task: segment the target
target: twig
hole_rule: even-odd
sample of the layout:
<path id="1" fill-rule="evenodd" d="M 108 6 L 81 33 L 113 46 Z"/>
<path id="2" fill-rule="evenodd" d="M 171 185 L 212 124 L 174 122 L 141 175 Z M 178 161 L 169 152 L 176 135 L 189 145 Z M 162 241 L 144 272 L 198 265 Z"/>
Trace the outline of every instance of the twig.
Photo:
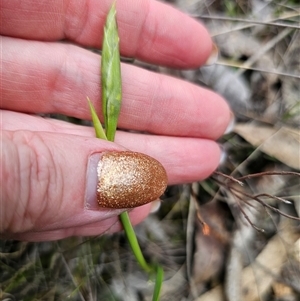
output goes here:
<path id="1" fill-rule="evenodd" d="M 237 179 L 232 176 L 228 175 L 225 174 L 217 171 L 215 171 L 214 174 L 219 175 L 226 178 L 227 179 L 228 179 L 240 185 L 241 186 L 245 185 L 244 184 L 244 183 Z"/>
<path id="2" fill-rule="evenodd" d="M 251 199 L 255 200 L 260 203 L 263 207 L 269 208 L 269 209 L 274 211 L 288 218 L 295 220 L 300 221 L 300 218 L 298 217 L 292 216 L 287 214 L 272 206 L 266 203 L 258 197 L 254 195 L 249 194 L 243 191 L 240 191 L 240 190 L 233 187 L 228 187 L 228 188 L 233 194 L 237 196 L 233 191 L 237 192 Z"/>
<path id="3" fill-rule="evenodd" d="M 235 62 L 222 59 L 219 59 L 218 62 L 214 63 L 217 65 L 227 66 L 237 68 L 242 68 L 240 69 L 255 71 L 267 73 L 274 74 L 281 76 L 289 77 L 293 78 L 300 79 L 300 75 L 288 73 L 276 70 L 277 69 L 269 69 L 271 70 L 263 69 L 251 66 L 246 66 Z"/>
<path id="4" fill-rule="evenodd" d="M 252 195 L 233 186 L 231 184 L 236 183 L 243 186 L 243 182 L 240 181 L 251 178 L 256 178 L 261 176 L 272 175 L 293 175 L 300 176 L 300 174 L 296 172 L 275 171 L 269 172 L 262 172 L 254 174 L 251 174 L 237 178 L 225 174 L 217 171 L 215 171 L 214 174 L 224 177 L 227 181 L 223 182 L 216 178 L 212 179 L 219 185 L 230 191 L 235 198 L 237 198 L 237 204 L 240 210 L 244 217 L 252 227 L 261 232 L 264 232 L 264 230 L 256 226 L 251 220 L 242 207 L 239 201 L 243 201 L 245 203 L 249 206 L 251 206 L 248 200 L 243 199 L 244 196 L 250 200 L 254 200 L 263 206 L 268 214 L 270 214 L 267 209 L 269 209 L 280 214 L 281 215 L 290 219 L 300 221 L 300 217 L 296 217 L 285 213 L 278 209 L 268 204 L 261 199 L 261 197 L 266 197 L 280 201 L 291 205 L 291 202 L 281 197 L 276 196 L 265 193 L 258 194 L 256 195 Z"/>
<path id="5" fill-rule="evenodd" d="M 263 233 L 265 232 L 264 229 L 260 228 L 257 227 L 250 219 L 248 215 L 242 207 L 240 203 L 240 201 L 241 201 L 252 207 L 252 206 L 250 203 L 249 205 L 246 199 L 246 201 L 243 199 L 237 194 L 231 191 L 230 191 L 233 196 L 238 199 L 236 203 L 237 203 L 238 206 L 244 217 L 252 227 L 258 231 Z"/>
<path id="6" fill-rule="evenodd" d="M 257 197 L 264 197 L 262 196 L 268 197 L 272 199 L 275 199 L 284 203 L 288 204 L 292 204 L 292 202 L 280 197 L 271 195 L 266 193 L 261 193 L 263 194 L 258 194 L 254 196 Z"/>
<path id="7" fill-rule="evenodd" d="M 238 177 L 237 179 L 240 181 L 246 179 L 248 179 L 262 176 L 279 175 L 292 175 L 300 177 L 300 173 L 296 172 L 286 171 L 267 171 L 263 172 L 257 173 L 246 175 L 247 176 Z"/>
<path id="8" fill-rule="evenodd" d="M 286 28 L 296 29 L 300 29 L 300 26 L 298 25 L 293 25 L 289 23 L 285 22 L 283 23 L 279 23 L 273 22 L 277 20 L 269 21 L 265 21 L 253 20 L 237 18 L 233 18 L 221 16 L 201 15 L 191 15 L 196 18 L 207 19 L 225 21 L 238 22 L 247 23 L 251 25 L 261 25 L 274 26 Z M 300 13 L 296 13 L 296 14 L 289 16 L 289 18 L 292 17 L 298 17 Z"/>

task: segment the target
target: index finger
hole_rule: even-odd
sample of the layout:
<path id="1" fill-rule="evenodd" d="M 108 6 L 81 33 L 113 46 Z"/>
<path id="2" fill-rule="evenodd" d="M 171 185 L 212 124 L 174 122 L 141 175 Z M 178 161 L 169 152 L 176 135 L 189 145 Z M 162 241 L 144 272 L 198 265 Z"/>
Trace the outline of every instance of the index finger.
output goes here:
<path id="1" fill-rule="evenodd" d="M 152 63 L 181 68 L 191 68 L 201 66 L 208 58 L 212 49 L 212 41 L 207 31 L 201 24 L 170 6 L 153 0 L 126 0 L 122 1 L 116 1 L 117 15 L 119 30 L 121 54 L 125 56 L 138 58 Z M 1 35 L 29 39 L 52 41 L 66 39 L 86 47 L 101 48 L 104 22 L 109 9 L 113 1 L 81 0 L 74 1 L 68 0 L 37 1 L 33 0 L 1 0 L 0 5 L 2 23 L 0 30 Z"/>

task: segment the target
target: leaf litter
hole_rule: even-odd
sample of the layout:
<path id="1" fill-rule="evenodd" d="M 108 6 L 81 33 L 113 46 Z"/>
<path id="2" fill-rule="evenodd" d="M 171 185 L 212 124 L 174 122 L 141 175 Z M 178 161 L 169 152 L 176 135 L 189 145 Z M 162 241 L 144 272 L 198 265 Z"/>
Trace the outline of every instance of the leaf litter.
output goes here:
<path id="1" fill-rule="evenodd" d="M 220 51 L 219 61 L 213 66 L 206 66 L 197 70 L 171 70 L 135 61 L 134 64 L 159 72 L 179 77 L 215 90 L 227 99 L 237 118 L 234 132 L 219 139 L 227 154 L 227 160 L 212 177 L 203 182 L 169 187 L 159 210 L 135 228 L 146 258 L 162 263 L 165 271 L 161 300 L 190 301 L 218 301 L 229 300 L 244 301 L 257 300 L 280 301 L 295 301 L 300 299 L 300 228 L 299 221 L 284 216 L 300 217 L 299 142 L 300 61 L 299 30 L 299 4 L 295 1 L 266 1 L 260 0 L 230 1 L 168 0 L 174 5 L 197 18 L 209 28 Z M 49 300 L 150 300 L 152 289 L 145 281 L 122 232 L 94 238 L 71 238 L 56 242 L 28 243 L 1 240 L 0 289 L 0 299 L 9 300 Z M 270 207 L 257 203 L 257 198 Z"/>

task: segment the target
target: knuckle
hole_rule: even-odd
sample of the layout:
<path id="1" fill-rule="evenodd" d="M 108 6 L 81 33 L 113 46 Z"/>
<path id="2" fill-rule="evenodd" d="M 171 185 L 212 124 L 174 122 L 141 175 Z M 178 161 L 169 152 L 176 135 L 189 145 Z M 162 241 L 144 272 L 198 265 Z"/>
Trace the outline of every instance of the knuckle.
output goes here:
<path id="1" fill-rule="evenodd" d="M 4 208 L 5 216 L 5 221 L 4 226 L 7 229 L 0 229 L 10 233 L 15 233 L 29 231 L 38 227 L 39 221 L 47 210 L 47 207 L 52 196 L 50 191 L 56 191 L 49 189 L 56 184 L 56 168 L 54 162 L 53 154 L 43 139 L 41 134 L 37 133 L 20 131 L 14 132 L 6 132 L 6 145 L 4 145 L 1 161 L 3 161 L 3 170 L 2 175 L 4 180 L 1 188 L 1 192 L 5 199 L 4 204 L 8 208 Z"/>

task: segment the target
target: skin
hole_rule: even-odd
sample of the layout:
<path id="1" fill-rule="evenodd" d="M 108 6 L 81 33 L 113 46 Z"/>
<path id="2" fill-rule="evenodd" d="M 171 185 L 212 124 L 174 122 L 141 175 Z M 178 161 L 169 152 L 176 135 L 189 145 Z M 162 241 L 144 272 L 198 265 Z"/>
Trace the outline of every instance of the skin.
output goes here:
<path id="1" fill-rule="evenodd" d="M 90 98 L 101 116 L 100 94 L 99 56 L 82 47 L 92 47 L 101 49 L 102 31 L 106 15 L 112 2 L 91 0 L 79 1 L 55 0 L 51 1 L 15 0 L 4 0 L 0 3 L 1 19 L 1 104 L 1 129 L 0 230 L 2 237 L 33 241 L 58 239 L 76 235 L 97 235 L 121 230 L 118 216 L 121 211 L 108 209 L 88 210 L 85 203 L 87 163 L 91 154 L 112 150 L 130 150 L 145 153 L 157 159 L 165 167 L 170 184 L 185 183 L 203 179 L 211 174 L 218 164 L 221 152 L 215 140 L 223 134 L 230 121 L 231 115 L 227 104 L 221 97 L 210 91 L 183 81 L 122 63 L 123 99 L 119 124 L 119 128 L 135 130 L 131 133 L 119 131 L 114 144 L 94 138 L 94 129 L 60 121 L 37 117 L 35 113 L 58 113 L 83 119 L 91 119 L 86 97 Z M 175 68 L 197 68 L 206 62 L 212 50 L 212 41 L 206 29 L 199 23 L 171 7 L 152 0 L 123 0 L 116 4 L 122 56 L 136 58 L 147 62 Z M 130 215 L 133 225 L 140 222 L 149 214 L 150 204 L 131 210 Z"/>

